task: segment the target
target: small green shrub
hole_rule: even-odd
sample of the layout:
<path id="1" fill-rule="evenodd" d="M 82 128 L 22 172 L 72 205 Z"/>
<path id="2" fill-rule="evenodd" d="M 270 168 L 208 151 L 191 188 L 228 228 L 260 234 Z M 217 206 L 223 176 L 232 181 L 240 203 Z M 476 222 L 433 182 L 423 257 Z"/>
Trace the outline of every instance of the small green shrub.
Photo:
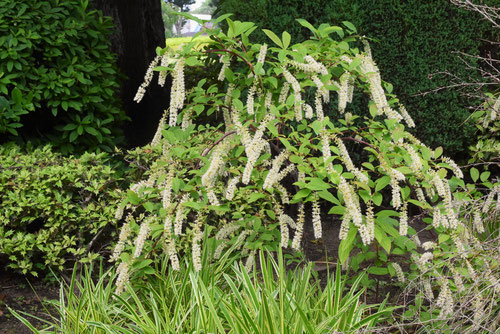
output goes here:
<path id="1" fill-rule="evenodd" d="M 122 140 L 120 125 L 126 118 L 124 112 L 120 109 L 117 91 L 119 87 L 115 58 L 109 49 L 109 37 L 112 31 L 112 22 L 97 11 L 88 9 L 88 0 L 70 0 L 66 1 L 50 0 L 39 1 L 31 0 L 18 1 L 8 0 L 0 0 L 0 134 L 34 139 L 33 134 L 67 151 L 86 149 L 108 150 Z"/>
<path id="2" fill-rule="evenodd" d="M 102 229 L 106 228 L 114 219 L 118 199 L 120 195 L 117 189 L 117 173 L 111 168 L 108 156 L 104 153 L 96 154 L 87 153 L 79 157 L 65 157 L 53 152 L 49 146 L 33 150 L 27 153 L 22 152 L 19 147 L 12 145 L 0 146 L 0 262 L 7 262 L 7 266 L 21 272 L 34 274 L 49 267 L 60 269 L 69 257 L 82 257 L 92 238 Z"/>

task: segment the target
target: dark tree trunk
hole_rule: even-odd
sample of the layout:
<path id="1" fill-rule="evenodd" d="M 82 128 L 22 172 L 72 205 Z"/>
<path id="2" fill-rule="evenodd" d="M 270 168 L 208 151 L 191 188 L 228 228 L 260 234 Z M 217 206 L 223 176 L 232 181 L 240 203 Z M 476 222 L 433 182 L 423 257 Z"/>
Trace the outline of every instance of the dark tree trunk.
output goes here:
<path id="1" fill-rule="evenodd" d="M 139 86 L 143 81 L 145 73 L 150 63 L 156 55 L 155 49 L 159 46 L 164 48 L 165 42 L 164 26 L 161 13 L 161 0 L 93 0 L 94 8 L 101 10 L 105 16 L 111 16 L 115 25 L 115 32 L 112 37 L 112 51 L 117 54 L 119 68 L 125 76 L 121 86 L 121 99 L 125 110 L 131 120 L 124 130 L 129 147 L 141 146 L 148 143 L 154 135 L 158 122 L 169 103 L 168 87 L 162 88 L 153 80 L 148 88 L 143 100 L 139 103 L 134 102 L 133 99 Z"/>

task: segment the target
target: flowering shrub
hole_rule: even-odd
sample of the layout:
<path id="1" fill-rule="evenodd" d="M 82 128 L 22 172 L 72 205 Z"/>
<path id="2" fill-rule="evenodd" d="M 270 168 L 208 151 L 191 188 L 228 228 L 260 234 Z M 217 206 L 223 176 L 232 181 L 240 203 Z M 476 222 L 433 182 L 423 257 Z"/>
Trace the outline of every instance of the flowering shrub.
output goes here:
<path id="1" fill-rule="evenodd" d="M 224 15 L 214 22 L 226 19 L 229 27 L 226 33 L 216 29 L 207 29 L 212 40 L 204 50 L 195 49 L 196 39 L 176 50 L 159 49 L 135 98 L 139 102 L 151 81 L 155 70 L 159 72 L 158 83 L 163 86 L 168 73 L 172 75 L 171 104 L 160 123 L 149 150 L 158 156 L 150 168 L 147 178 L 131 187 L 125 200 L 117 211 L 117 218 L 127 217 L 112 259 L 120 260 L 117 290 L 121 291 L 132 269 L 144 268 L 150 261 L 146 258 L 163 251 L 170 260 L 173 271 L 179 269 L 178 252 L 191 252 L 195 270 L 201 270 L 201 243 L 203 232 L 214 236 L 218 243 L 215 258 L 226 247 L 241 248 L 249 270 L 257 249 L 283 247 L 300 251 L 307 217 L 311 217 L 315 238 L 323 238 L 322 226 L 325 217 L 337 219 L 340 226 L 339 260 L 346 264 L 354 246 L 369 252 L 376 245 L 379 266 L 368 271 L 376 275 L 395 274 L 404 279 L 401 266 L 389 262 L 388 256 L 419 252 L 415 229 L 410 225 L 409 210 L 420 210 L 431 230 L 448 234 L 456 247 L 460 245 L 460 232 L 463 227 L 452 190 L 465 187 L 462 170 L 438 148 L 433 150 L 406 131 L 415 125 L 407 111 L 391 92 L 392 86 L 383 81 L 366 43 L 363 51 L 355 47 L 354 27 L 347 22 L 345 28 L 323 24 L 316 29 L 305 20 L 297 20 L 312 32 L 313 38 L 300 44 L 290 45 L 291 37 L 286 31 L 279 37 L 271 31 L 263 30 L 275 46 L 249 43 L 249 36 L 256 28 L 252 22 L 232 21 Z M 195 87 L 185 87 L 184 68 L 198 66 L 219 67 L 218 76 L 204 78 Z M 370 97 L 363 116 L 354 116 L 345 112 L 346 105 L 352 101 L 355 90 Z M 362 149 L 363 162 L 355 165 L 346 146 L 349 141 Z M 219 125 L 196 124 L 199 117 L 208 115 L 221 120 Z M 323 110 L 328 103 L 335 103 L 338 113 L 331 118 L 324 115 Z M 418 261 L 425 264 L 431 257 L 424 254 Z"/>

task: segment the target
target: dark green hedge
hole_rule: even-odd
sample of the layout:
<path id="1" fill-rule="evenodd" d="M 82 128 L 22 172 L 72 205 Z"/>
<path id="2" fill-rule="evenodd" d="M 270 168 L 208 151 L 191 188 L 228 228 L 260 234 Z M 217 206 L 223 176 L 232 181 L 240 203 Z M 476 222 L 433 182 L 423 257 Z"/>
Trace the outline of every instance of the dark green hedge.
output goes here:
<path id="1" fill-rule="evenodd" d="M 119 84 L 114 55 L 109 50 L 109 38 L 112 31 L 112 22 L 98 11 L 90 10 L 88 0 L 0 0 L 0 137 L 6 139 L 48 141 L 66 151 L 89 149 L 102 149 L 109 150 L 122 139 L 120 127 L 126 116 L 120 108 L 118 94 Z"/>
<path id="2" fill-rule="evenodd" d="M 414 133 L 425 142 L 433 146 L 443 146 L 448 154 L 460 158 L 466 151 L 468 146 L 473 140 L 474 125 L 465 121 L 470 114 L 468 107 L 477 102 L 464 99 L 457 90 L 450 89 L 423 96 L 415 95 L 451 84 L 450 78 L 443 76 L 430 77 L 431 73 L 447 71 L 463 78 L 478 78 L 480 74 L 468 68 L 451 52 L 460 51 L 477 55 L 485 45 L 480 39 L 492 39 L 493 29 L 475 13 L 457 8 L 448 1 L 443 0 L 415 1 L 389 0 L 368 1 L 354 0 L 319 0 L 309 1 L 287 0 L 256 0 L 246 4 L 237 0 L 219 0 L 217 14 L 234 13 L 233 19 L 256 22 L 260 26 L 277 32 L 285 30 L 291 33 L 296 43 L 303 40 L 309 35 L 307 31 L 295 22 L 295 18 L 304 18 L 316 26 L 322 23 L 341 25 L 344 20 L 354 23 L 361 34 L 378 40 L 371 43 L 374 58 L 380 68 L 383 79 L 394 84 L 394 91 L 405 105 L 417 124 Z M 256 33 L 252 36 L 258 41 L 269 41 L 265 35 Z M 357 109 L 358 105 L 352 105 L 351 110 Z"/>

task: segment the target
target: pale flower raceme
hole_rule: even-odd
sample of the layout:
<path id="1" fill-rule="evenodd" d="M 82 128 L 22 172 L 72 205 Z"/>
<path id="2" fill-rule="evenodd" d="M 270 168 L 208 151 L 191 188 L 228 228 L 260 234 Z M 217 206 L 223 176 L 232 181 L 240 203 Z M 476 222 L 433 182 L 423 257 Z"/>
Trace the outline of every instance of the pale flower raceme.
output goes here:
<path id="1" fill-rule="evenodd" d="M 346 147 L 343 142 L 340 138 L 334 135 L 334 140 L 340 152 L 341 157 L 348 171 L 354 174 L 358 180 L 364 183 L 368 183 L 368 179 L 366 175 L 361 172 L 360 170 L 355 167 L 351 159 Z"/>
<path id="2" fill-rule="evenodd" d="M 219 59 L 219 62 L 222 63 L 222 66 L 218 76 L 218 80 L 220 81 L 224 81 L 225 77 L 225 71 L 229 66 L 230 61 L 230 57 L 226 55 L 222 55 Z"/>
<path id="3" fill-rule="evenodd" d="M 345 110 L 347 103 L 350 78 L 350 73 L 346 72 L 345 72 L 341 75 L 340 80 L 340 86 L 338 92 L 338 109 L 340 114 L 343 114 Z"/>
<path id="4" fill-rule="evenodd" d="M 115 294 L 119 295 L 125 290 L 125 286 L 129 281 L 129 271 L 130 265 L 126 262 L 121 262 L 118 267 L 117 270 L 117 279 L 115 283 L 116 285 Z"/>
<path id="5" fill-rule="evenodd" d="M 408 231 L 408 219 L 407 208 L 407 204 L 408 203 L 404 202 L 400 213 L 399 230 L 400 235 L 405 236 L 407 235 Z"/>
<path id="6" fill-rule="evenodd" d="M 319 121 L 323 121 L 324 117 L 323 108 L 321 98 L 321 92 L 319 91 L 317 91 L 315 95 L 315 102 L 316 116 Z"/>
<path id="7" fill-rule="evenodd" d="M 430 281 L 427 279 L 426 278 L 423 282 L 423 285 L 424 293 L 426 297 L 429 301 L 432 301 L 434 298 L 434 294 L 431 285 Z"/>
<path id="8" fill-rule="evenodd" d="M 424 250 L 428 251 L 433 249 L 438 245 L 434 242 L 430 241 L 428 241 L 424 242 L 421 246 Z"/>
<path id="9" fill-rule="evenodd" d="M 250 273 L 254 267 L 256 250 L 253 250 L 249 255 L 246 260 L 245 265 L 246 266 L 244 266 L 247 273 Z"/>
<path id="10" fill-rule="evenodd" d="M 322 149 L 323 159 L 325 166 L 326 169 L 329 174 L 336 174 L 336 172 L 333 167 L 333 164 L 331 160 L 330 138 L 327 131 L 323 131 L 320 133 L 320 137 L 322 145 Z"/>
<path id="11" fill-rule="evenodd" d="M 210 187 L 214 185 L 215 181 L 219 174 L 221 167 L 225 164 L 224 159 L 227 154 L 229 147 L 230 140 L 228 136 L 221 141 L 212 151 L 210 159 L 210 164 L 208 168 L 202 177 L 201 182 L 202 180 L 202 185 L 206 187 Z"/>
<path id="12" fill-rule="evenodd" d="M 180 266 L 179 261 L 175 247 L 175 244 L 173 240 L 170 240 L 167 245 L 167 253 L 171 262 L 172 268 L 173 270 L 178 271 L 180 270 Z"/>
<path id="13" fill-rule="evenodd" d="M 230 236 L 231 234 L 235 232 L 241 228 L 241 226 L 235 222 L 231 222 L 231 223 L 226 224 L 217 232 L 216 237 L 217 240 L 223 240 Z"/>
<path id="14" fill-rule="evenodd" d="M 153 71 L 155 67 L 156 67 L 160 60 L 160 56 L 156 56 L 150 64 L 146 72 L 143 83 L 140 86 L 133 100 L 139 103 L 142 99 L 145 93 L 147 88 L 151 82 L 153 75 Z"/>
<path id="15" fill-rule="evenodd" d="M 282 205 L 277 202 L 274 202 L 275 204 L 274 210 L 278 219 L 280 225 L 281 237 L 281 247 L 283 248 L 288 248 L 289 236 L 288 222 L 287 218 L 288 216 L 284 213 Z"/>
<path id="16" fill-rule="evenodd" d="M 365 38 L 363 38 L 362 41 L 364 47 L 364 51 L 369 58 L 372 58 L 372 54 L 370 45 L 367 39 Z"/>
<path id="17" fill-rule="evenodd" d="M 240 180 L 240 176 L 235 176 L 237 177 L 234 177 L 229 180 L 226 188 L 225 197 L 228 201 L 231 201 L 233 199 L 236 188 L 237 185 Z"/>
<path id="18" fill-rule="evenodd" d="M 271 108 L 272 100 L 272 96 L 273 96 L 272 92 L 267 92 L 265 98 L 264 107 L 265 105 L 266 110 L 270 110 Z"/>
<path id="19" fill-rule="evenodd" d="M 473 215 L 473 225 L 477 232 L 479 233 L 483 233 L 485 230 L 484 231 L 484 226 L 482 222 L 481 214 L 479 211 L 475 211 Z"/>
<path id="20" fill-rule="evenodd" d="M 254 94 L 255 96 L 257 86 L 255 84 L 253 85 L 252 85 L 248 91 L 247 98 L 247 112 L 249 115 L 253 115 L 254 113 Z"/>
<path id="21" fill-rule="evenodd" d="M 209 201 L 210 204 L 214 206 L 220 206 L 220 203 L 217 197 L 213 188 L 209 187 L 208 186 L 206 190 L 207 192 L 207 197 Z"/>
<path id="22" fill-rule="evenodd" d="M 113 254 L 110 261 L 117 261 L 124 248 L 126 242 L 131 233 L 130 225 L 129 221 L 131 217 L 130 214 L 128 218 L 127 216 L 127 222 L 123 225 L 121 230 L 120 233 L 118 241 L 114 249 Z"/>
<path id="23" fill-rule="evenodd" d="M 300 203 L 299 206 L 298 211 L 298 215 L 296 223 L 296 227 L 293 240 L 292 241 L 292 249 L 296 250 L 300 250 L 300 246 L 303 234 L 304 223 L 305 217 L 305 207 L 303 203 Z"/>
<path id="24" fill-rule="evenodd" d="M 314 235 L 315 239 L 318 239 L 322 237 L 322 229 L 321 222 L 320 209 L 319 198 L 317 194 L 315 194 L 312 201 L 312 218 Z"/>
<path id="25" fill-rule="evenodd" d="M 190 197 L 189 193 L 185 193 L 179 202 L 177 206 L 174 228 L 174 234 L 177 235 L 181 235 L 182 231 L 182 227 L 184 219 L 184 212 L 185 208 L 184 208 L 183 204 L 189 201 Z"/>
<path id="26" fill-rule="evenodd" d="M 340 240 L 344 240 L 347 238 L 350 226 L 351 218 L 349 212 L 346 210 L 343 217 L 339 233 L 339 238 Z"/>
<path id="27" fill-rule="evenodd" d="M 411 163 L 410 167 L 414 173 L 418 174 L 421 172 L 422 166 L 421 158 L 420 157 L 415 150 L 410 144 L 404 142 L 403 146 L 409 154 L 411 159 Z"/>
<path id="28" fill-rule="evenodd" d="M 463 173 L 460 168 L 452 159 L 447 157 L 443 157 L 442 160 L 444 162 L 448 164 L 449 164 L 452 169 L 455 176 L 459 178 L 463 179 L 464 176 Z"/>
<path id="29" fill-rule="evenodd" d="M 162 205 L 164 209 L 168 209 L 170 207 L 172 198 L 172 185 L 174 173 L 174 168 L 171 166 L 168 170 L 164 185 L 164 189 L 162 193 Z"/>
<path id="30" fill-rule="evenodd" d="M 167 75 L 167 71 L 163 70 L 161 71 L 160 71 L 158 79 L 158 85 L 162 87 L 164 87 L 166 80 Z M 160 65 L 160 66 L 164 67 L 168 66 L 169 60 L 169 55 L 168 53 L 164 53 L 161 58 Z"/>
<path id="31" fill-rule="evenodd" d="M 405 105 L 399 104 L 399 109 L 400 113 L 408 126 L 408 127 L 413 128 L 415 127 L 415 124 L 413 120 L 404 106 Z"/>
<path id="32" fill-rule="evenodd" d="M 305 103 L 303 107 L 304 107 L 305 113 L 305 117 L 306 119 L 310 119 L 313 118 L 314 114 L 314 110 L 313 109 L 309 104 Z"/>
<path id="33" fill-rule="evenodd" d="M 299 93 L 295 93 L 294 96 L 295 100 L 294 109 L 295 113 L 295 117 L 297 121 L 301 121 L 303 119 L 302 116 L 302 105 L 301 94 Z"/>
<path id="34" fill-rule="evenodd" d="M 288 96 L 288 94 L 290 89 L 290 85 L 288 82 L 284 82 L 282 87 L 278 101 L 280 104 L 284 104 Z"/>
<path id="35" fill-rule="evenodd" d="M 311 65 L 315 72 L 322 75 L 328 75 L 329 73 L 326 67 L 321 63 L 315 60 L 312 56 L 308 55 L 307 54 L 304 58 L 305 61 L 310 65 Z"/>
<path id="36" fill-rule="evenodd" d="M 182 58 L 177 59 L 176 64 L 172 72 L 173 77 L 171 90 L 169 116 L 169 126 L 175 126 L 177 121 L 178 111 L 183 108 L 186 92 L 185 93 L 184 72 L 185 59 L 181 57 Z"/>
<path id="37" fill-rule="evenodd" d="M 186 130 L 188 127 L 192 125 L 192 120 L 191 120 L 193 112 L 193 109 L 191 108 L 184 110 L 182 119 L 181 128 L 182 130 Z"/>
<path id="38" fill-rule="evenodd" d="M 287 150 L 283 150 L 280 154 L 273 159 L 272 166 L 268 173 L 263 185 L 263 190 L 267 190 L 275 183 L 279 173 L 280 168 L 288 157 L 289 156 L 289 152 Z"/>
<path id="39" fill-rule="evenodd" d="M 401 267 L 398 263 L 392 262 L 394 263 L 391 263 L 395 271 L 399 282 L 403 283 L 405 282 L 405 278 L 404 273 Z"/>
<path id="40" fill-rule="evenodd" d="M 317 88 L 317 92 L 322 96 L 323 100 L 325 103 L 329 101 L 329 92 L 326 88 L 323 83 L 317 75 L 315 75 L 311 77 L 311 78 L 316 86 Z"/>
<path id="41" fill-rule="evenodd" d="M 260 48 L 257 62 L 263 64 L 265 60 L 267 51 L 267 46 L 266 44 L 262 44 Z"/>
<path id="42" fill-rule="evenodd" d="M 117 207 L 117 209 L 115 213 L 115 220 L 117 220 L 118 221 L 122 219 L 124 212 L 125 206 L 121 204 Z"/>
<path id="43" fill-rule="evenodd" d="M 444 318 L 445 317 L 453 312 L 453 300 L 451 290 L 449 289 L 447 280 L 444 277 L 441 281 L 441 291 L 436 301 L 436 306 L 441 307 L 440 318 Z"/>
<path id="44" fill-rule="evenodd" d="M 366 223 L 369 234 L 370 241 L 375 239 L 375 221 L 374 212 L 372 204 L 372 202 L 368 202 L 367 204 L 366 215 Z"/>
<path id="45" fill-rule="evenodd" d="M 201 213 L 199 213 L 196 218 L 193 228 L 192 251 L 192 256 L 194 269 L 196 272 L 200 271 L 202 266 L 201 259 L 201 243 L 203 236 L 202 225 L 203 227 L 203 217 Z"/>
<path id="46" fill-rule="evenodd" d="M 274 185 L 274 188 L 280 192 L 281 203 L 284 204 L 289 204 L 290 200 L 288 192 L 284 186 L 279 183 L 278 183 Z"/>
<path id="47" fill-rule="evenodd" d="M 149 234 L 151 230 L 150 225 L 150 221 L 154 218 L 150 218 L 148 219 L 147 219 L 141 224 L 139 232 L 137 237 L 135 241 L 135 252 L 134 250 L 133 258 L 137 258 L 141 255 L 144 245 L 145 241 L 149 235 Z"/>

